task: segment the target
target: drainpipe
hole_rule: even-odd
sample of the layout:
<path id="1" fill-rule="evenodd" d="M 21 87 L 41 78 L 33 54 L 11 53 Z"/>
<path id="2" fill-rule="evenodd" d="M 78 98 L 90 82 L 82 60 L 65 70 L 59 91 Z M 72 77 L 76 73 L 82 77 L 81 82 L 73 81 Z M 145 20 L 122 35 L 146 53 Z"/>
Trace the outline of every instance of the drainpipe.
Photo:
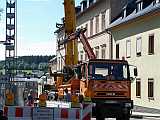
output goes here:
<path id="1" fill-rule="evenodd" d="M 111 31 L 110 32 L 107 28 L 106 31 L 108 35 L 109 33 L 109 59 L 113 59 L 113 37 Z"/>
<path id="2" fill-rule="evenodd" d="M 110 32 L 109 28 L 106 28 L 105 30 L 108 35 L 109 33 L 109 59 L 113 59 L 113 37 L 111 31 Z M 112 15 L 111 11 L 112 7 L 111 6 L 111 0 L 107 1 L 109 2 L 109 9 L 110 7 L 109 16 L 109 24 L 111 24 L 111 13 Z"/>

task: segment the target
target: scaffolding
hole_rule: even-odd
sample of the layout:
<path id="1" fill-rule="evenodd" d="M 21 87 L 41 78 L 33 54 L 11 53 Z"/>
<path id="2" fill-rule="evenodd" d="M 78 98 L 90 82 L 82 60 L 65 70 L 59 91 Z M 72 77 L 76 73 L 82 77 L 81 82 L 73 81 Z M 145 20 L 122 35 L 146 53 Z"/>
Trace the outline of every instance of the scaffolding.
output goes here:
<path id="1" fill-rule="evenodd" d="M 16 67 L 17 45 L 17 38 L 16 34 L 17 30 L 17 24 L 16 15 L 17 17 L 16 11 L 17 13 L 16 8 L 17 8 L 16 4 L 17 0 L 6 0 L 6 33 L 5 50 L 5 73 L 6 79 L 9 83 L 10 82 L 14 80 L 14 76 L 16 72 Z"/>

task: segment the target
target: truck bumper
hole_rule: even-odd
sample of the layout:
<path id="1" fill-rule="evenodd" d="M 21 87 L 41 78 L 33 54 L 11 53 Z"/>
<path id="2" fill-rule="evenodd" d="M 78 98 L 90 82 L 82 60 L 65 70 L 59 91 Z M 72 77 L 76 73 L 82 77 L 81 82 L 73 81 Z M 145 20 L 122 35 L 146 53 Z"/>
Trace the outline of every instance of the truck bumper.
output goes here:
<path id="1" fill-rule="evenodd" d="M 96 113 L 94 114 L 100 113 L 98 114 L 107 118 L 108 117 L 118 117 L 123 115 L 127 115 L 130 116 L 131 114 L 131 109 L 133 109 L 133 100 L 108 100 L 106 101 L 101 102 L 99 101 L 94 101 L 96 104 L 94 108 L 93 109 L 93 114 Z"/>

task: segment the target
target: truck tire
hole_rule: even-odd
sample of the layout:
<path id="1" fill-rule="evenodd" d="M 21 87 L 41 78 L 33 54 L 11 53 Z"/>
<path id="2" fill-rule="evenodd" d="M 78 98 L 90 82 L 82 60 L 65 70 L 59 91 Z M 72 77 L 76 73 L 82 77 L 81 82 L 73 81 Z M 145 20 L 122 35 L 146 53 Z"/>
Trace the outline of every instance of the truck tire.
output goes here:
<path id="1" fill-rule="evenodd" d="M 115 118 L 117 119 L 115 120 L 130 120 L 130 116 L 128 115 L 124 115 L 120 117 Z"/>
<path id="2" fill-rule="evenodd" d="M 105 118 L 99 116 L 98 118 L 96 115 L 96 120 L 105 120 Z"/>
<path id="3" fill-rule="evenodd" d="M 96 116 L 96 120 L 105 120 L 105 118 L 100 108 L 98 107 L 100 106 L 96 106 L 96 112 L 95 110 L 96 114 L 95 112 Z"/>

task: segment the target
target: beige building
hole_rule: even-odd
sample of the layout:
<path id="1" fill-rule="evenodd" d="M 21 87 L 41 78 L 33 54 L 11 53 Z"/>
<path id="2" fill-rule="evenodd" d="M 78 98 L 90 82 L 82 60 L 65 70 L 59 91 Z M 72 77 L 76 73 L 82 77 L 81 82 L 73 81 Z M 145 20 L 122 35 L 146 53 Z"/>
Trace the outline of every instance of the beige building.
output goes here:
<path id="1" fill-rule="evenodd" d="M 87 28 L 87 30 L 85 34 L 90 44 L 94 51 L 97 58 L 104 59 L 112 58 L 111 37 L 109 33 L 107 33 L 106 28 L 107 27 L 108 27 L 112 19 L 113 19 L 118 15 L 119 11 L 121 11 L 123 7 L 127 2 L 126 3 L 127 0 L 82 0 L 79 7 L 78 5 L 76 8 L 77 14 L 77 19 L 76 24 L 77 22 L 77 28 Z M 57 70 L 60 71 L 63 69 L 64 61 L 65 50 L 63 45 L 59 46 L 57 46 Z M 83 45 L 82 45 L 79 40 L 78 44 L 79 58 L 80 61 L 87 60 L 87 55 L 83 49 Z M 57 40 L 60 41 L 64 39 L 64 31 L 63 27 L 57 26 L 59 28 L 54 32 L 57 33 Z"/>
<path id="2" fill-rule="evenodd" d="M 160 96 L 159 92 L 160 88 L 159 89 L 160 83 L 160 73 L 159 75 L 160 67 L 160 61 L 159 63 L 160 57 L 160 1 L 158 0 L 132 0 L 123 10 L 120 16 L 113 22 L 111 24 L 109 27 L 109 31 L 111 31 L 113 38 L 113 58 L 118 59 L 122 59 L 122 57 L 126 57 L 124 58 L 129 61 L 130 64 L 137 66 L 138 70 L 138 77 L 133 81 L 132 86 L 132 99 L 134 100 L 134 104 L 136 105 L 145 107 L 150 108 L 160 109 Z"/>

